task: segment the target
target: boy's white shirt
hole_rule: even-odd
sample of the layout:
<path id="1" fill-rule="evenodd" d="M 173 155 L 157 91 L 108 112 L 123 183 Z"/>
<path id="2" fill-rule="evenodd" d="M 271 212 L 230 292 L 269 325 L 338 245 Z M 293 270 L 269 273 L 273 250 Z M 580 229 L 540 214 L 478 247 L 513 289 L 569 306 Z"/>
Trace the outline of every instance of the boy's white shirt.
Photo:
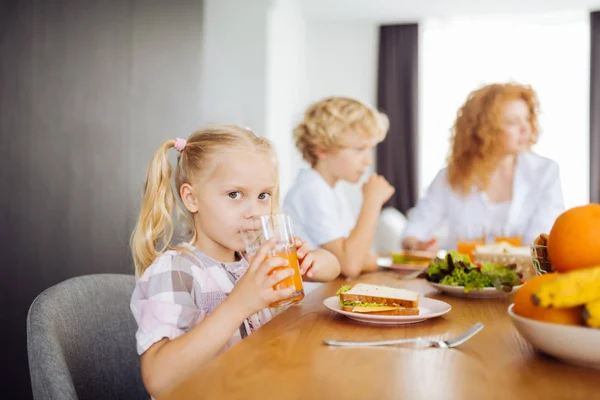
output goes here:
<path id="1" fill-rule="evenodd" d="M 325 244 L 340 238 L 347 238 L 356 224 L 356 217 L 352 213 L 346 198 L 339 187 L 332 188 L 319 173 L 312 169 L 302 169 L 299 174 L 294 185 L 288 192 L 284 201 L 283 212 L 292 218 L 294 234 L 301 237 L 309 244 L 311 249 L 315 249 Z"/>

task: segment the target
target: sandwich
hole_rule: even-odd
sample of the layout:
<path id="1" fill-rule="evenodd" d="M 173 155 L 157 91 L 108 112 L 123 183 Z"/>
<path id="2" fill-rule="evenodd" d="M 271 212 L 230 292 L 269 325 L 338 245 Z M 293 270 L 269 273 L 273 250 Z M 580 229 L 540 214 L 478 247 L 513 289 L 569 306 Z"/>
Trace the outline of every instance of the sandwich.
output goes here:
<path id="1" fill-rule="evenodd" d="M 400 264 L 420 266 L 427 267 L 429 264 L 435 257 L 432 256 L 426 253 L 420 252 L 404 251 L 402 252 L 392 253 L 391 257 L 394 264 Z"/>
<path id="2" fill-rule="evenodd" d="M 378 315 L 389 315 L 402 316 L 419 315 L 418 303 L 419 293 L 404 289 L 361 283 L 352 286 L 343 285 L 336 294 L 338 295 L 341 308 L 346 311 L 365 314 Z"/>

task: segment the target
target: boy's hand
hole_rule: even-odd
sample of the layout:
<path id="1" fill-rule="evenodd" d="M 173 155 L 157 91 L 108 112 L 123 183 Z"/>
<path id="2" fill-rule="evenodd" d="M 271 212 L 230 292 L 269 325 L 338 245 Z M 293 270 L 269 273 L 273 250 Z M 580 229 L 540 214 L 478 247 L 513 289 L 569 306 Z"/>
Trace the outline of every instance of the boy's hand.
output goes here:
<path id="1" fill-rule="evenodd" d="M 304 242 L 301 238 L 297 237 L 295 239 L 295 243 L 297 250 L 297 254 L 300 265 L 300 272 L 302 276 L 306 276 L 312 278 L 315 274 L 319 267 L 317 262 L 315 260 L 313 254 L 311 254 L 308 244 Z"/>
<path id="2" fill-rule="evenodd" d="M 365 203 L 375 204 L 379 207 L 381 207 L 391 198 L 395 191 L 394 187 L 390 185 L 388 181 L 382 176 L 377 174 L 372 174 L 366 183 L 364 183 L 362 189 Z"/>

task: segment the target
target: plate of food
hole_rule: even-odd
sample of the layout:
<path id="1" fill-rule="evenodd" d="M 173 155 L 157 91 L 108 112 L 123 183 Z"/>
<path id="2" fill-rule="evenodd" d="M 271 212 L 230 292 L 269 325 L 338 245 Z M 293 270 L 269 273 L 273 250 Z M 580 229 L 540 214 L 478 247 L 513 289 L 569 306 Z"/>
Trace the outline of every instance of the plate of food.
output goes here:
<path id="1" fill-rule="evenodd" d="M 501 297 L 514 292 L 520 288 L 524 282 L 522 275 L 514 264 L 497 264 L 489 262 L 473 263 L 468 256 L 454 251 L 449 251 L 444 258 L 435 258 L 420 276 L 426 279 L 429 284 L 438 290 L 447 294 L 455 296 L 473 298 L 490 298 Z"/>
<path id="2" fill-rule="evenodd" d="M 416 323 L 443 315 L 451 310 L 451 306 L 443 301 L 421 297 L 418 292 L 385 286 L 359 283 L 353 286 L 343 285 L 334 296 L 325 299 L 323 303 L 327 308 L 334 312 L 360 322 L 385 325 L 399 325 Z"/>
<path id="3" fill-rule="evenodd" d="M 377 262 L 380 267 L 406 271 L 422 271 L 427 267 L 432 260 L 436 258 L 436 254 L 427 252 L 415 251 L 400 251 L 392 253 L 390 256 L 383 257 L 379 257 Z"/>

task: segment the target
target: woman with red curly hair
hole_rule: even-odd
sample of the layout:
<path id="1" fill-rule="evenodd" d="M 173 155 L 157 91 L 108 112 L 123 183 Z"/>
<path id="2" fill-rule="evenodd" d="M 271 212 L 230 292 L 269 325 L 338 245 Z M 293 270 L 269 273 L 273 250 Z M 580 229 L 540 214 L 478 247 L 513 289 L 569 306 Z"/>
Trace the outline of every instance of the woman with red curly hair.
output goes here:
<path id="1" fill-rule="evenodd" d="M 437 244 L 433 236 L 436 230 L 444 223 L 448 229 L 447 243 L 441 245 L 449 249 L 455 248 L 458 232 L 468 226 L 476 226 L 489 233 L 495 231 L 511 231 L 511 236 L 520 236 L 524 244 L 530 243 L 541 233 L 549 231 L 556 218 L 564 209 L 558 163 L 529 151 L 537 141 L 539 133 L 537 115 L 539 106 L 537 96 L 531 87 L 517 84 L 490 84 L 472 92 L 457 113 L 451 137 L 451 150 L 448 160 L 448 166 L 440 171 L 432 182 L 425 195 L 409 213 L 409 222 L 403 234 L 402 244 L 405 249 L 422 250 L 437 250 Z"/>

